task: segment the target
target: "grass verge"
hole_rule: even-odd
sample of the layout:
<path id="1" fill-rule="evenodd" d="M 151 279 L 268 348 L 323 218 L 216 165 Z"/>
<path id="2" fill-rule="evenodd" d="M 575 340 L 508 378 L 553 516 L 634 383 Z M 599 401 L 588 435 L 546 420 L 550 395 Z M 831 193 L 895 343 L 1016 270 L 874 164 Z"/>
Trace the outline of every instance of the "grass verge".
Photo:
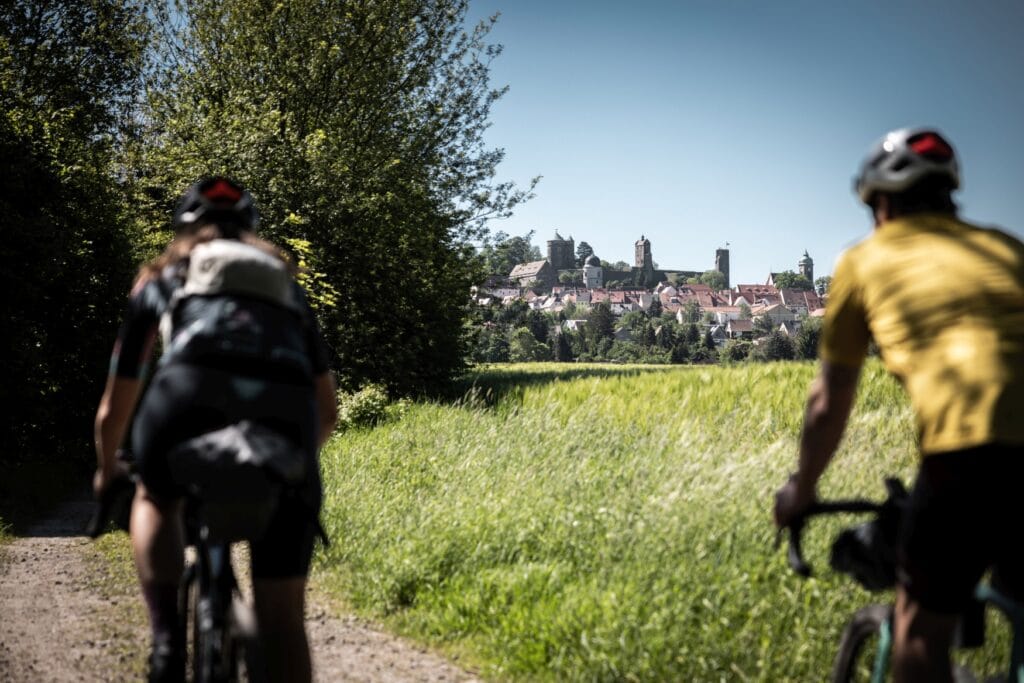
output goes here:
<path id="1" fill-rule="evenodd" d="M 473 376 L 468 399 L 452 404 L 422 403 L 407 410 L 400 421 L 337 435 L 324 451 L 325 523 L 335 543 L 317 557 L 322 579 L 359 611 L 401 632 L 468 657 L 490 678 L 525 680 L 594 680 L 795 681 L 820 680 L 828 670 L 844 620 L 859 606 L 879 599 L 826 570 L 828 543 L 847 518 L 815 525 L 807 535 L 806 554 L 821 567 L 816 579 L 801 580 L 788 571 L 782 551 L 774 551 L 770 507 L 773 492 L 793 467 L 804 399 L 815 368 L 807 362 L 723 367 L 665 368 L 543 365 L 487 368 Z M 824 497 L 883 496 L 883 476 L 896 475 L 909 482 L 916 463 L 910 413 L 901 392 L 876 363 L 864 372 L 855 413 L 837 460 L 821 485 Z M 997 649 L 977 662 L 1006 656 Z"/>

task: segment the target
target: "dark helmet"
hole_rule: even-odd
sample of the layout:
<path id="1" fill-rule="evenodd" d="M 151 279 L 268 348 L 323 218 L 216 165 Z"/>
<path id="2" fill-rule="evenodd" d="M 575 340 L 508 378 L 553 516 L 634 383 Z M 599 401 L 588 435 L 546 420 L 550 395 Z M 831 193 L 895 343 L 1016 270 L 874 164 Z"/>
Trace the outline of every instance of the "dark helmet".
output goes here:
<path id="1" fill-rule="evenodd" d="M 176 208 L 173 219 L 173 226 L 176 232 L 197 224 L 215 224 L 224 229 L 255 231 L 258 224 L 258 215 L 252 196 L 238 183 L 228 178 L 220 176 L 212 176 L 198 181 L 187 190 Z"/>
<path id="2" fill-rule="evenodd" d="M 905 128 L 890 132 L 875 144 L 865 160 L 855 181 L 855 190 L 862 201 L 869 204 L 875 192 L 897 193 L 906 191 L 926 177 L 943 178 L 948 181 L 950 190 L 960 187 L 958 159 L 952 147 L 943 136 L 933 129 L 923 128 Z"/>

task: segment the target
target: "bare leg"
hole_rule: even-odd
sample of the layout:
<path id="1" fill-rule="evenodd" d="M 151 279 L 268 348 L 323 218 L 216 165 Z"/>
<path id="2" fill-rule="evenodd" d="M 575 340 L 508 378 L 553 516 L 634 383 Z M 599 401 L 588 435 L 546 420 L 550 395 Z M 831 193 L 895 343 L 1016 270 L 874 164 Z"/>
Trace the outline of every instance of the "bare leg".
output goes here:
<path id="1" fill-rule="evenodd" d="M 155 638 L 170 635 L 177 621 L 176 608 L 177 590 L 184 564 L 184 548 L 181 501 L 159 502 L 148 494 L 144 487 L 140 484 L 133 502 L 130 529 L 134 557 L 142 591 L 146 601 Z"/>
<path id="2" fill-rule="evenodd" d="M 935 613 L 924 608 L 906 593 L 902 586 L 898 588 L 894 620 L 894 642 L 893 663 L 894 677 L 897 683 L 952 683 L 950 653 L 957 616 Z"/>
<path id="3" fill-rule="evenodd" d="M 260 640 L 267 668 L 267 680 L 273 683 L 280 681 L 307 683 L 312 680 L 312 663 L 304 623 L 304 600 L 306 580 L 304 576 L 280 579 L 255 579 L 253 585 Z"/>

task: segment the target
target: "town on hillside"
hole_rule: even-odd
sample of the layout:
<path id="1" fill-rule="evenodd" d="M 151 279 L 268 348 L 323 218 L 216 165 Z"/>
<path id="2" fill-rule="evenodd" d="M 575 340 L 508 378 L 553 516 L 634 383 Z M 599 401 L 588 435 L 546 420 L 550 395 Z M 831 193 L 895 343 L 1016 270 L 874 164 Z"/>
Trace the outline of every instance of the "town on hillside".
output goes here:
<path id="1" fill-rule="evenodd" d="M 820 278 L 815 289 L 814 262 L 806 251 L 796 263 L 796 270 L 768 274 L 765 283 L 731 285 L 728 248 L 715 249 L 713 269 L 698 271 L 658 267 L 653 258 L 651 241 L 642 235 L 634 244 L 634 264 L 604 262 L 586 246 L 578 250 L 572 237 L 564 239 L 556 232 L 554 238 L 547 241 L 547 258 L 515 265 L 510 273 L 493 275 L 473 293 L 479 306 L 524 306 L 533 311 L 551 314 L 557 322 L 556 332 L 581 330 L 592 308 L 604 303 L 617 319 L 638 311 L 666 321 L 672 315 L 679 325 L 697 324 L 708 343 L 720 348 L 732 340 L 757 340 L 774 333 L 794 339 L 806 322 L 823 316 L 829 278 Z M 630 330 L 621 325 L 614 335 L 620 340 L 630 340 Z"/>

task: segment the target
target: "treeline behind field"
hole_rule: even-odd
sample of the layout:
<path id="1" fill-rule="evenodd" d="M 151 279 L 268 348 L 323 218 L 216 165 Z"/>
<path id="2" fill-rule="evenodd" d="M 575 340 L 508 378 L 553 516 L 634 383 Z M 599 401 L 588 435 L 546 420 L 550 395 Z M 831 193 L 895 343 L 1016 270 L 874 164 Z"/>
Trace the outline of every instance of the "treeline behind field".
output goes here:
<path id="1" fill-rule="evenodd" d="M 0 7 L 0 254 L 6 306 L 0 398 L 10 411 L 0 450 L 0 464 L 44 460 L 87 462 L 91 455 L 91 421 L 127 292 L 139 262 L 154 255 L 170 240 L 169 219 L 177 197 L 198 177 L 214 173 L 232 175 L 252 190 L 262 213 L 261 234 L 293 251 L 308 269 L 304 277 L 343 386 L 352 389 L 374 381 L 396 394 L 423 394 L 439 389 L 464 367 L 463 321 L 468 288 L 480 275 L 473 243 L 485 235 L 487 219 L 506 215 L 528 194 L 494 178 L 503 153 L 482 143 L 490 106 L 504 91 L 489 84 L 489 64 L 501 51 L 487 40 L 492 21 L 466 28 L 467 0 L 354 0 L 342 3 L 187 0 L 171 3 L 141 0 L 15 0 Z"/>

